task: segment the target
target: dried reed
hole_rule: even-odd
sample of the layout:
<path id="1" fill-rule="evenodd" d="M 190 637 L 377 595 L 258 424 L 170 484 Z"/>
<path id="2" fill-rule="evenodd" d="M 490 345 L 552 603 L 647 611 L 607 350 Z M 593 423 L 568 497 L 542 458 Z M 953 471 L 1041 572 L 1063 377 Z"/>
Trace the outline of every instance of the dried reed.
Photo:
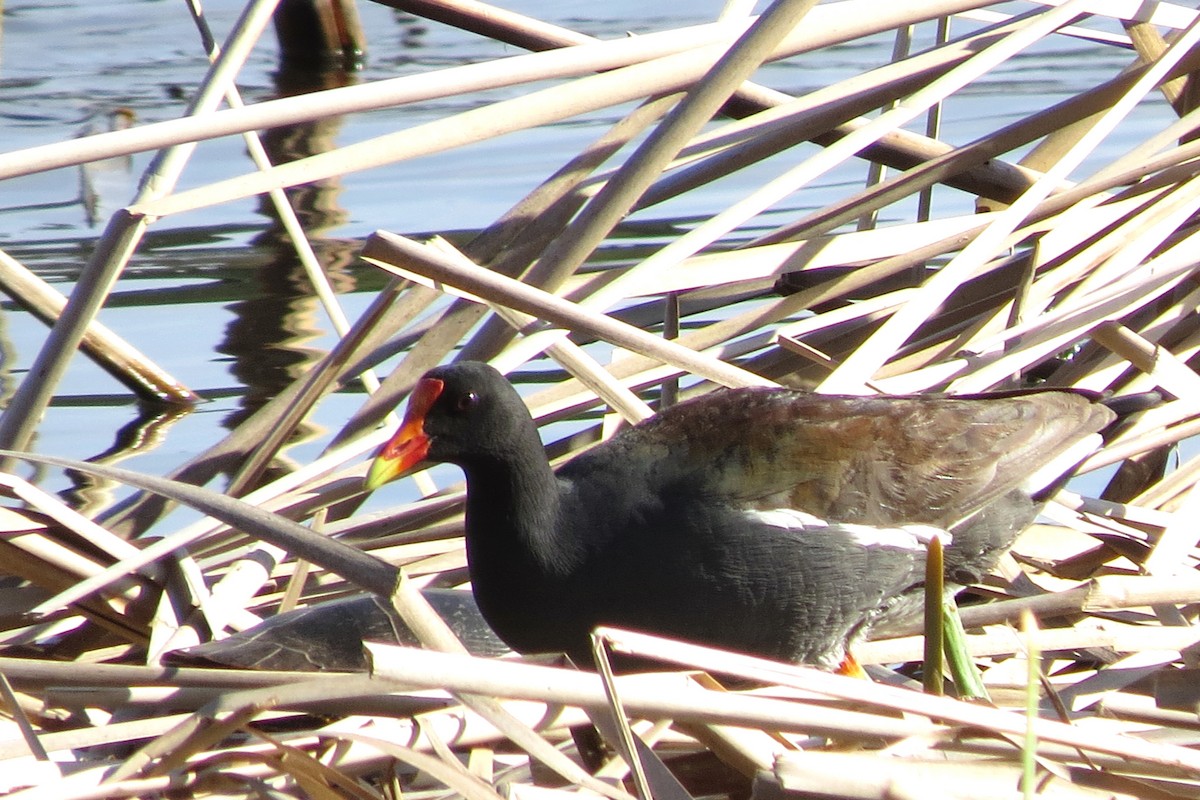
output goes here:
<path id="1" fill-rule="evenodd" d="M 363 256 L 400 277 L 357 322 L 344 319 L 331 289 L 320 290 L 342 340 L 314 371 L 168 480 L 43 457 L 148 490 L 99 520 L 87 519 L 19 478 L 5 476 L 0 567 L 21 580 L 0 587 L 0 755 L 2 791 L 39 800 L 162 796 L 467 797 L 570 795 L 940 797 L 1194 797 L 1200 789 L 1197 710 L 1196 458 L 1169 469 L 1169 451 L 1200 431 L 1195 234 L 1200 188 L 1193 79 L 1200 15 L 1180 5 L 1089 0 L 1012 6 L 982 2 L 777 1 L 758 19 L 735 3 L 713 24 L 604 42 L 468 0 L 388 0 L 391 5 L 544 52 L 243 107 L 231 86 L 273 3 L 250 3 L 186 118 L 0 155 L 0 178 L 159 147 L 154 186 L 112 220 L 34 371 L 0 423 L 0 446 L 22 449 L 69 358 L 101 305 L 145 230 L 161 216 L 295 186 L 554 122 L 592 110 L 625 107 L 619 123 L 461 250 L 382 230 L 367 241 Z M 858 655 L 881 682 L 875 685 L 616 631 L 600 632 L 607 646 L 660 659 L 675 671 L 613 679 L 544 664 L 467 655 L 415 589 L 462 584 L 461 488 L 419 479 L 420 498 L 378 515 L 357 513 L 363 458 L 386 434 L 372 431 L 426 368 L 457 355 L 540 377 L 526 400 L 539 423 L 575 422 L 547 451 L 560 459 L 608 434 L 613 426 L 588 414 L 609 408 L 628 421 L 650 414 L 649 403 L 724 385 L 787 384 L 826 392 L 973 392 L 1037 384 L 1125 394 L 1154 388 L 1166 398 L 1083 466 L 1111 472 L 1063 491 L 974 598 L 989 601 L 963 609 L 967 647 L 998 709 L 920 693 L 911 677 L 923 654 L 920 636 L 867 643 Z M 168 649 L 246 629 L 284 609 L 364 589 L 384 596 L 427 649 L 368 643 L 369 675 L 158 666 Z M 962 144 L 913 133 L 903 126 L 930 114 L 951 119 L 960 91 L 1062 36 L 1128 59 L 1106 82 Z M 383 137 L 274 167 L 258 156 L 255 129 L 536 81 L 555 83 Z M 776 178 L 652 252 L 621 262 L 601 257 L 628 217 L 772 157 L 789 162 Z M 952 18 L 950 38 L 796 97 L 750 83 L 762 64 Z M 405 344 L 397 365 L 318 461 L 262 486 L 263 470 L 317 402 L 386 356 L 392 336 Z M 255 172 L 176 194 L 173 181 L 198 140 L 247 133 Z M 777 210 L 780 203 L 860 155 L 894 170 L 805 214 Z M 1096 148 L 1161 94 L 1179 117 L 1105 165 L 1085 169 Z M 591 720 L 621 754 L 598 768 L 578 752 L 570 730 Z M 200 508 L 206 518 L 178 531 L 161 529 L 162 496 Z M 224 469 L 236 475 L 237 500 L 198 488 Z M 945 186 L 977 196 L 977 214 L 943 201 Z M 747 677 L 757 688 L 729 691 L 711 675 Z M 292 218 L 299 257 L 315 266 L 308 243 Z M 1018 635 L 1012 623 L 1032 611 L 1039 623 Z M 158 539 L 133 545 L 123 534 L 149 531 Z M 1032 693 L 1041 698 L 1036 720 L 1023 713 Z"/>

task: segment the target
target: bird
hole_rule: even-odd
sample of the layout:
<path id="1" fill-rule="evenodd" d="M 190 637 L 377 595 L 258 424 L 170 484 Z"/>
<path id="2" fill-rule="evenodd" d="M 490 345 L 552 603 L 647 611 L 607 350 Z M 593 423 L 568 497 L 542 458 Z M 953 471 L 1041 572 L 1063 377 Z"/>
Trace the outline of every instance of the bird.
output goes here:
<path id="1" fill-rule="evenodd" d="M 484 618 L 504 642 L 519 653 L 564 653 L 585 666 L 591 662 L 590 632 L 599 625 L 627 628 L 776 660 L 854 673 L 852 646 L 874 628 L 920 612 L 927 545 L 935 537 L 944 541 L 946 580 L 957 589 L 980 580 L 1036 516 L 1039 490 L 1053 484 L 1100 444 L 1100 434 L 1117 416 L 1094 396 L 1066 389 L 976 395 L 842 396 L 771 387 L 719 389 L 669 407 L 552 469 L 533 419 L 517 390 L 489 364 L 465 361 L 433 368 L 416 383 L 398 432 L 376 452 L 363 485 L 369 492 L 426 464 L 448 463 L 460 466 L 466 477 L 465 544 L 471 588 Z"/>
<path id="2" fill-rule="evenodd" d="M 114 202 L 121 203 L 134 192 L 132 171 L 133 161 L 132 156 L 126 155 L 82 164 L 79 169 L 80 185 L 80 197 L 88 227 L 94 227 L 113 207 Z M 110 109 L 97 110 L 77 134 L 78 138 L 105 131 L 116 131 L 125 130 L 133 126 L 137 120 L 137 113 L 129 107 L 119 107 Z"/>

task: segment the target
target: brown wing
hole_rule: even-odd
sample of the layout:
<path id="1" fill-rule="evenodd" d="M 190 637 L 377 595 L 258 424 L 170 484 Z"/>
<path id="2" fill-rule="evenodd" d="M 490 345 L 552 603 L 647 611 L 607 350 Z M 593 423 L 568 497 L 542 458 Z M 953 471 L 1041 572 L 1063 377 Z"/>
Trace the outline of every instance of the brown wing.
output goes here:
<path id="1" fill-rule="evenodd" d="M 1053 391 L 970 399 L 936 396 L 888 397 L 853 397 L 818 395 L 781 390 L 735 390 L 717 393 L 675 407 L 630 431 L 595 456 L 619 464 L 624 449 L 657 453 L 655 473 L 641 478 L 662 485 L 694 486 L 716 499 L 747 508 L 796 508 L 829 520 L 872 524 L 918 522 L 947 528 L 1023 482 L 1031 473 L 1110 422 L 1114 414 L 1084 395 Z"/>

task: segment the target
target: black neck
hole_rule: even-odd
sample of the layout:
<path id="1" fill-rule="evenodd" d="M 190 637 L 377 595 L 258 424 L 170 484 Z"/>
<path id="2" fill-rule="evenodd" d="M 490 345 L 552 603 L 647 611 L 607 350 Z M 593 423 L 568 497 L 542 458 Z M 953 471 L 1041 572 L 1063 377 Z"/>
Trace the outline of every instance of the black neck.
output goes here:
<path id="1" fill-rule="evenodd" d="M 563 507 L 566 492 L 545 461 L 540 446 L 535 450 L 539 458 L 507 459 L 505 464 L 478 463 L 466 468 L 468 486 L 466 546 L 474 594 L 482 614 L 502 639 L 519 652 L 543 652 L 563 649 L 562 632 L 549 620 L 569 605 L 571 570 L 582 555 L 571 547 L 575 540 L 560 535 L 562 520 L 569 511 Z"/>
<path id="2" fill-rule="evenodd" d="M 516 573 L 510 577 L 514 579 L 529 568 L 543 575 L 565 573 L 579 554 L 569 552 L 567 541 L 559 541 L 558 532 L 564 497 L 563 487 L 547 463 L 539 442 L 537 447 L 522 448 L 464 466 L 468 485 L 467 515 L 468 549 L 474 572 L 481 568 L 488 571 L 502 564 Z"/>

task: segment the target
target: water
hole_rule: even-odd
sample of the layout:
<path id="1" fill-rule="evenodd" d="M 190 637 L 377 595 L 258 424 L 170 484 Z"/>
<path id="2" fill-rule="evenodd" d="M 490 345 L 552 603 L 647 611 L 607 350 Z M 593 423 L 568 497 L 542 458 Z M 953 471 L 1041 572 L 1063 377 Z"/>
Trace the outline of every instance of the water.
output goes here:
<path id="1" fill-rule="evenodd" d="M 155 225 L 100 319 L 209 401 L 191 413 L 169 421 L 155 419 L 123 387 L 82 357 L 75 359 L 39 432 L 35 450 L 80 458 L 118 451 L 131 468 L 161 474 L 207 446 L 258 404 L 303 372 L 335 339 L 257 200 L 245 200 L 165 219 Z M 208 65 L 184 4 L 175 0 L 8 2 L 0 48 L 0 151 L 70 139 L 89 126 L 105 125 L 112 110 L 129 108 L 141 123 L 179 116 Z M 334 264 L 334 280 L 351 319 L 366 306 L 382 279 L 373 269 L 352 260 L 360 239 L 379 227 L 401 232 L 470 230 L 487 225 L 624 112 L 615 109 L 455 151 L 343 177 L 325 189 L 315 235 L 318 249 Z M 96 178 L 101 207 L 92 219 L 81 201 L 80 171 L 69 168 L 0 183 L 0 246 L 67 294 L 108 213 L 128 201 L 150 156 L 139 154 L 112 164 Z M 1089 87 L 1128 61 L 1129 53 L 1062 39 L 1020 58 L 954 99 L 943 138 L 957 144 Z M 516 49 L 363 1 L 359 5 L 370 48 L 358 80 L 369 81 L 519 53 Z M 605 38 L 711 20 L 722 6 L 714 0 L 679 4 L 557 2 L 524 0 L 505 4 L 511 9 Z M 784 91 L 803 91 L 888 60 L 892 39 L 883 35 L 764 70 L 761 80 Z M 521 91 L 514 89 L 481 98 L 440 100 L 337 120 L 325 131 L 337 145 L 360 141 Z M 0 396 L 7 397 L 18 384 L 45 338 L 45 328 L 12 302 L 0 304 Z M 642 215 L 641 220 L 713 214 L 779 170 L 778 160 Z M 230 138 L 201 143 L 178 188 L 185 189 L 249 171 L 242 141 Z M 362 399 L 349 390 L 323 403 L 302 441 L 293 443 L 286 455 L 298 463 L 312 458 Z M 277 43 L 268 31 L 238 79 L 247 103 L 276 97 Z M 855 163 L 787 201 L 789 209 L 816 207 L 846 192 L 866 171 Z M 1123 139 L 1107 144 L 1096 159 L 1108 159 L 1171 117 L 1164 103 L 1151 104 Z M 238 0 L 211 0 L 203 6 L 219 41 L 242 10 Z M 960 213 L 970 207 L 969 197 L 939 191 L 940 213 Z M 149 426 L 154 445 L 131 451 L 127 442 Z M 71 488 L 71 480 L 51 472 L 44 485 L 58 492 Z"/>
<path id="2" fill-rule="evenodd" d="M 210 401 L 174 423 L 160 445 L 133 458 L 133 467 L 159 473 L 194 453 L 299 374 L 334 341 L 328 322 L 310 298 L 286 249 L 267 242 L 273 224 L 253 199 L 162 220 L 155 227 L 101 317 L 104 322 Z M 131 108 L 141 123 L 178 117 L 206 67 L 195 30 L 181 2 L 124 2 L 7 5 L 0 77 L 0 147 L 7 151 L 61 140 L 106 122 L 111 109 Z M 569 125 L 556 135 L 538 134 L 537 147 L 485 144 L 451 156 L 437 156 L 395 169 L 347 176 L 324 199 L 334 210 L 325 218 L 317 248 L 344 250 L 335 282 L 352 319 L 383 281 L 373 268 L 348 263 L 361 238 L 378 228 L 437 231 L 479 227 L 491 221 L 569 155 L 591 134 Z M 92 220 L 80 202 L 80 171 L 68 169 L 7 181 L 0 193 L 0 245 L 66 294 L 110 211 L 129 200 L 150 155 L 140 154 L 112 165 L 102 174 L 100 220 Z M 116 382 L 82 357 L 72 364 L 35 445 L 38 450 L 86 458 L 110 450 L 120 429 L 143 418 L 143 411 Z M 500 56 L 511 52 L 502 45 L 445 27 L 417 22 L 370 2 L 359 8 L 371 40 L 361 80 L 373 80 Z M 0 391 L 11 393 L 41 346 L 46 328 L 7 302 L 0 319 L 4 359 Z M 346 144 L 446 114 L 462 101 L 452 100 L 339 120 L 333 141 Z M 228 139 L 202 143 L 179 186 L 184 189 L 247 170 L 242 141 Z M 278 52 L 269 31 L 240 75 L 238 87 L 247 103 L 274 97 Z M 239 1 L 206 2 L 209 23 L 220 40 L 242 10 Z M 322 405 L 317 425 L 334 430 L 360 401 L 349 394 Z M 310 430 L 311 448 L 297 447 L 290 456 L 301 460 L 315 455 L 323 430 Z M 603 34 L 605 20 L 588 26 Z M 484 192 L 478 175 L 489 172 Z"/>

